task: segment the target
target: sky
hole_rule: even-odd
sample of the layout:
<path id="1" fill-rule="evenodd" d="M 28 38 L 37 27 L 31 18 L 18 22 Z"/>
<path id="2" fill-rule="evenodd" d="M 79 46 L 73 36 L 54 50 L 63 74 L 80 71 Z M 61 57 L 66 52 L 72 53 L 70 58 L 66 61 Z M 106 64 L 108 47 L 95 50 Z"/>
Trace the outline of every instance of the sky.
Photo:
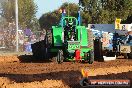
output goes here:
<path id="1" fill-rule="evenodd" d="M 63 3 L 67 2 L 74 3 L 78 4 L 79 0 L 34 0 L 34 1 L 38 7 L 38 12 L 37 10 L 36 17 L 38 18 L 42 16 L 42 14 L 52 11 L 53 11 L 59 8 Z"/>

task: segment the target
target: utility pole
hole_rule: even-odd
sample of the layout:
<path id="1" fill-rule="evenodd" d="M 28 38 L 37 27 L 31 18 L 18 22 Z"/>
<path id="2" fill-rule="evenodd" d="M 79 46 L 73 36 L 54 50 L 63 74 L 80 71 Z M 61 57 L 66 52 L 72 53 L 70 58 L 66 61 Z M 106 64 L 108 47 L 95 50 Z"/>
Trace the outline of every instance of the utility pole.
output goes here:
<path id="1" fill-rule="evenodd" d="M 16 8 L 15 6 L 16 10 L 15 13 L 16 11 L 16 52 L 18 52 L 18 46 L 19 48 L 18 39 L 18 0 L 15 0 L 15 4 Z"/>
<path id="2" fill-rule="evenodd" d="M 69 16 L 69 0 L 68 1 L 68 18 Z"/>

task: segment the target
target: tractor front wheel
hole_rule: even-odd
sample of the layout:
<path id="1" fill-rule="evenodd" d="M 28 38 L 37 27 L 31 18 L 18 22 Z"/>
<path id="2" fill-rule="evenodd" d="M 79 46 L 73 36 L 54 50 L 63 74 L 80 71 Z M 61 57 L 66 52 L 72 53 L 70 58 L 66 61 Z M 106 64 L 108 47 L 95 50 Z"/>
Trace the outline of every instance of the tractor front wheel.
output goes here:
<path id="1" fill-rule="evenodd" d="M 131 52 L 129 53 L 128 54 L 128 59 L 132 59 L 132 52 Z"/>
<path id="2" fill-rule="evenodd" d="M 64 58 L 63 57 L 63 51 L 61 50 L 59 50 L 57 55 L 56 60 L 58 64 L 63 63 Z"/>

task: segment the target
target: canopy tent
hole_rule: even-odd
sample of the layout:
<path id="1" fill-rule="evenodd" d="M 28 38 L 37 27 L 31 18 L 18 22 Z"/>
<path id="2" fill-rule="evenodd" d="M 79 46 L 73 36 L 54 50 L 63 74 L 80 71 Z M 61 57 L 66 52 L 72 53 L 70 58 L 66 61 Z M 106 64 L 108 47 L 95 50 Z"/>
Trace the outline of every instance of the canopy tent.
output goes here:
<path id="1" fill-rule="evenodd" d="M 88 24 L 88 29 L 101 31 L 113 33 L 115 33 L 115 32 L 119 34 L 120 35 L 125 35 L 127 32 L 132 30 L 131 28 L 132 28 L 131 25 L 132 27 L 132 24 L 125 24 L 121 24 L 121 27 L 124 25 L 127 27 L 123 29 L 125 29 L 126 30 L 115 29 L 115 24 Z"/>

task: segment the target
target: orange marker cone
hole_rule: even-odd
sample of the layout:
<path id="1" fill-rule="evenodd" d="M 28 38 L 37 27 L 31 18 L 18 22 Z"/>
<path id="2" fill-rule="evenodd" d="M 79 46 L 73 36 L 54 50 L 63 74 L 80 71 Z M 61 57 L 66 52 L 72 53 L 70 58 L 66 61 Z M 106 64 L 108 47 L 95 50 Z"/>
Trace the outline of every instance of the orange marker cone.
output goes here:
<path id="1" fill-rule="evenodd" d="M 87 77 L 88 79 L 88 71 L 83 69 L 82 67 L 81 72 L 83 77 Z"/>

